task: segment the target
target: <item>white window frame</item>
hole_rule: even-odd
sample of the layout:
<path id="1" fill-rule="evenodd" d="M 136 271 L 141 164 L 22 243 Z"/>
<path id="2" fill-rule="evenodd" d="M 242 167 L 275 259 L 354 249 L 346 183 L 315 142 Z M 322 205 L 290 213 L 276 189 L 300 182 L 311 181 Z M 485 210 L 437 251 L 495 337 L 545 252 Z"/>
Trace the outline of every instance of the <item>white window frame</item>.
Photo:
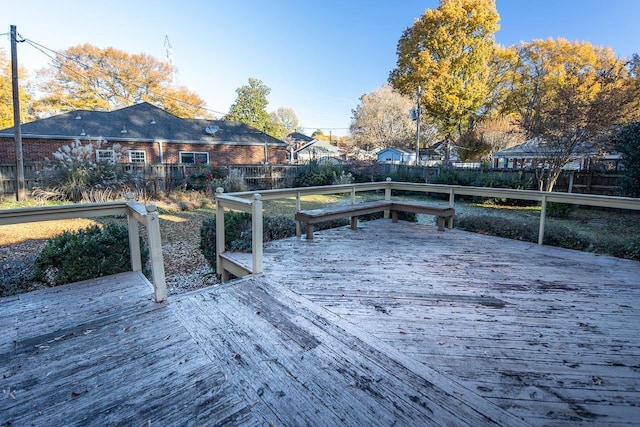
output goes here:
<path id="1" fill-rule="evenodd" d="M 132 163 L 146 164 L 146 151 L 142 150 L 130 150 L 128 151 L 129 155 L 129 162 Z M 133 155 L 137 156 L 141 155 L 141 157 L 138 157 L 134 159 Z"/>
<path id="2" fill-rule="evenodd" d="M 182 152 L 183 151 L 179 152 L 179 163 L 184 164 L 197 164 L 197 159 L 196 159 L 198 155 L 202 156 L 202 155 L 206 156 L 206 161 L 201 164 L 209 164 L 209 153 L 207 152 L 188 152 L 186 151 Z M 183 155 L 192 155 L 193 157 L 193 162 L 184 162 L 183 159 Z"/>
<path id="3" fill-rule="evenodd" d="M 110 149 L 97 149 L 96 152 L 96 161 L 99 162 L 106 162 L 114 164 L 115 162 L 115 151 Z"/>

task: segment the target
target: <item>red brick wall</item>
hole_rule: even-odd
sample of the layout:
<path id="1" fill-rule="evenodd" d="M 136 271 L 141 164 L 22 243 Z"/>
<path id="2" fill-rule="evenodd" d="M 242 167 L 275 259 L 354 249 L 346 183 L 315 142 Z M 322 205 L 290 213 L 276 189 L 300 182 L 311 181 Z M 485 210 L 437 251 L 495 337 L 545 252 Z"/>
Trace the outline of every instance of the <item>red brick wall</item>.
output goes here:
<path id="1" fill-rule="evenodd" d="M 166 143 L 162 144 L 165 163 L 179 163 L 179 155 L 180 151 L 189 152 L 208 152 L 210 163 L 216 162 L 221 165 L 230 164 L 259 164 L 265 161 L 264 146 L 260 145 L 255 146 L 247 145 L 215 145 Z M 74 140 L 29 139 L 23 138 L 23 160 L 28 163 L 45 161 L 45 159 L 54 160 L 53 153 L 62 146 L 71 144 Z M 124 151 L 128 149 L 146 152 L 147 163 L 160 163 L 160 152 L 158 143 L 125 143 L 119 142 Z M 15 163 L 15 143 L 13 138 L 0 138 L 0 163 Z M 286 148 L 268 146 L 267 152 L 269 164 L 282 164 L 286 162 Z M 125 153 L 122 157 L 122 162 L 128 162 L 130 157 Z M 108 142 L 103 148 L 111 148 L 112 144 Z"/>

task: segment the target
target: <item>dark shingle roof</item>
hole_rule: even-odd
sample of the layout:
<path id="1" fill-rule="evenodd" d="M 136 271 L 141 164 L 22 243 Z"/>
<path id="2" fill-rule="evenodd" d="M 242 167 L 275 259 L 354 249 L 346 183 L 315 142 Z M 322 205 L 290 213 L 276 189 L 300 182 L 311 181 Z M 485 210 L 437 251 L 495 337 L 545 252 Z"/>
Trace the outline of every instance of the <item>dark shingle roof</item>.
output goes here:
<path id="1" fill-rule="evenodd" d="M 292 140 L 296 142 L 307 143 L 314 141 L 315 139 L 299 132 L 294 132 L 287 135 L 287 138 Z"/>
<path id="2" fill-rule="evenodd" d="M 180 118 L 148 103 L 145 102 L 109 112 L 78 110 L 23 124 L 21 130 L 23 138 L 42 138 L 63 139 L 91 137 L 103 138 L 109 141 L 149 141 L 178 142 L 250 145 L 252 144 L 287 145 L 282 141 L 272 137 L 259 130 L 242 123 L 222 120 L 188 119 Z M 0 130 L 0 136 L 13 137 L 13 128 Z"/>

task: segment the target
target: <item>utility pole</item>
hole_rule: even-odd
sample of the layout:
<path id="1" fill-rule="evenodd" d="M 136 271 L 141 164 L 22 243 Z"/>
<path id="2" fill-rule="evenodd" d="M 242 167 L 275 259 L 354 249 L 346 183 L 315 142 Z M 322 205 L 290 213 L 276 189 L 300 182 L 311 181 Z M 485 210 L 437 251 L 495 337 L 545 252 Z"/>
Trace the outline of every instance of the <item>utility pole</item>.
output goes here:
<path id="1" fill-rule="evenodd" d="M 417 125 L 416 136 L 416 156 L 415 165 L 418 166 L 419 164 L 419 156 L 420 134 L 420 127 L 421 105 L 421 86 L 418 86 L 417 93 L 417 108 L 416 121 Z"/>
<path id="2" fill-rule="evenodd" d="M 16 157 L 16 200 L 21 201 L 26 198 L 25 189 L 24 169 L 22 144 L 20 110 L 19 99 L 18 74 L 17 47 L 17 32 L 15 24 L 10 26 L 12 73 L 12 92 L 13 102 L 14 124 L 14 134 Z"/>

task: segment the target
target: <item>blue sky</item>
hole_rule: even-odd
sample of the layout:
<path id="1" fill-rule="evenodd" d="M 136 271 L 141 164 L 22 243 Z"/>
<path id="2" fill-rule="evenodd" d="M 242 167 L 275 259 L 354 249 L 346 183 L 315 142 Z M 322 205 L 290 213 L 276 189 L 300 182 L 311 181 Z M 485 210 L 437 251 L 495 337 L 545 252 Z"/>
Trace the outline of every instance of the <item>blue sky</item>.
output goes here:
<path id="1" fill-rule="evenodd" d="M 11 24 L 16 25 L 20 35 L 54 50 L 61 50 L 87 42 L 103 48 L 110 46 L 133 53 L 144 52 L 166 60 L 165 37 L 170 41 L 179 82 L 200 95 L 218 116 L 227 112 L 236 95 L 235 89 L 246 84 L 249 77 L 258 78 L 271 88 L 268 111 L 287 106 L 295 111 L 307 135 L 319 128 L 326 134 L 343 135 L 348 133 L 352 110 L 358 105 L 359 97 L 382 86 L 396 62 L 396 45 L 403 31 L 427 9 L 439 7 L 439 0 L 270 0 L 183 0 L 179 1 L 147 0 L 74 1 L 64 0 L 1 0 L 0 33 L 8 32 Z M 497 42 L 506 46 L 538 38 L 559 37 L 612 47 L 620 58 L 640 51 L 640 0 L 497 0 L 501 29 L 496 35 Z M 18 49 L 19 64 L 28 70 L 33 71 L 48 65 L 49 58 L 23 42 Z M 6 35 L 0 45 L 9 54 L 9 40 Z"/>

